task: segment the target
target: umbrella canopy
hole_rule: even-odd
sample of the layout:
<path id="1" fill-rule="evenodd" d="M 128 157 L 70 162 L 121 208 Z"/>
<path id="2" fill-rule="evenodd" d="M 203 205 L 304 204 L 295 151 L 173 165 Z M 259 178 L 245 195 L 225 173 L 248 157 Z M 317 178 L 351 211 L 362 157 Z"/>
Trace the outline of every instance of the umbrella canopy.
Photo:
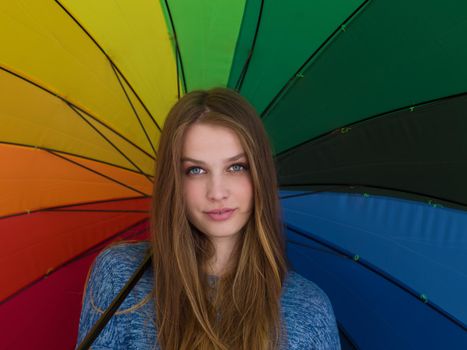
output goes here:
<path id="1" fill-rule="evenodd" d="M 389 0 L 243 1 L 123 1 L 21 0 L 0 3 L 0 193 L 0 341 L 3 349 L 69 349 L 75 345 L 83 284 L 94 254 L 115 239 L 145 239 L 159 135 L 169 108 L 183 94 L 194 89 L 226 86 L 236 89 L 254 104 L 271 138 L 277 166 L 288 245 L 288 256 L 295 270 L 319 284 L 330 297 L 337 317 L 343 348 L 370 349 L 462 349 L 467 347 L 467 189 L 463 181 L 467 176 L 467 47 L 463 44 L 467 26 L 467 2 L 459 0 L 436 2 Z"/>

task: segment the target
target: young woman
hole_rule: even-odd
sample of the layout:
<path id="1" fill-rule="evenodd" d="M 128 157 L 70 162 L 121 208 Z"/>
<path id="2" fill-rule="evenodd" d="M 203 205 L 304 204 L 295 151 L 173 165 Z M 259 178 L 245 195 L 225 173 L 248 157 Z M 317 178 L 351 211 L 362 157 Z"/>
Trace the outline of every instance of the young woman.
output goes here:
<path id="1" fill-rule="evenodd" d="M 217 349 L 222 350 L 241 349 L 248 350 L 293 349 L 340 349 L 338 334 L 332 307 L 326 295 L 312 282 L 289 270 L 286 261 L 275 170 L 269 142 L 261 121 L 250 104 L 236 92 L 221 87 L 207 91 L 194 91 L 181 98 L 170 111 L 161 136 L 155 175 L 152 213 L 151 242 L 116 244 L 100 254 L 93 265 L 86 288 L 78 338 L 79 343 L 142 261 L 145 251 L 151 247 L 152 268 L 147 270 L 94 343 L 91 349 L 157 349 L 168 350 Z"/>

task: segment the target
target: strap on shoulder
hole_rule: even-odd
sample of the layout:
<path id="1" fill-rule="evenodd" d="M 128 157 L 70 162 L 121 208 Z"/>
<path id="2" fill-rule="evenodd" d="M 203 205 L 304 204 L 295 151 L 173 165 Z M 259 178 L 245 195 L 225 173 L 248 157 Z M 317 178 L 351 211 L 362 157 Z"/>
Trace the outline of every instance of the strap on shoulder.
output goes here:
<path id="1" fill-rule="evenodd" d="M 145 256 L 141 264 L 130 278 L 126 284 L 119 293 L 114 299 L 110 305 L 94 325 L 87 335 L 76 349 L 77 350 L 85 350 L 89 349 L 92 344 L 104 328 L 110 319 L 125 299 L 126 297 L 134 287 L 142 276 L 146 269 L 150 266 L 152 254 L 151 251 L 151 246 L 145 251 Z"/>

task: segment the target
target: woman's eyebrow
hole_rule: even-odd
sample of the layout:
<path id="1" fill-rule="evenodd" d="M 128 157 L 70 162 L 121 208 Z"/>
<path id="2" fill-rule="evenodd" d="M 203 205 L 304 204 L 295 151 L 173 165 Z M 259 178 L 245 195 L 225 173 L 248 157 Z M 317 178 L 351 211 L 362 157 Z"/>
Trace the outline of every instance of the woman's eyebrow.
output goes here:
<path id="1" fill-rule="evenodd" d="M 181 157 L 181 162 L 184 162 L 189 161 L 194 163 L 205 164 L 206 164 L 204 161 L 198 160 L 188 157 L 183 157 L 182 159 Z M 241 153 L 237 155 L 229 158 L 224 161 L 224 162 L 228 162 L 237 160 L 245 156 L 245 153 Z"/>

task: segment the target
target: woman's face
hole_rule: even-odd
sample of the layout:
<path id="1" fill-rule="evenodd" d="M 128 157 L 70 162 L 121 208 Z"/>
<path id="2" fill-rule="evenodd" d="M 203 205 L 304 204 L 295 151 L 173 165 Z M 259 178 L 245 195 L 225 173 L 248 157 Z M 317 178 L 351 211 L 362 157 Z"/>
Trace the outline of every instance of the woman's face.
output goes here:
<path id="1" fill-rule="evenodd" d="M 211 240 L 228 239 L 235 243 L 241 230 L 247 222 L 252 212 L 253 204 L 253 188 L 246 156 L 237 135 L 231 130 L 224 127 L 200 123 L 190 126 L 186 133 L 183 145 L 181 166 L 183 179 L 184 195 L 189 221 L 199 230 L 208 236 Z"/>

